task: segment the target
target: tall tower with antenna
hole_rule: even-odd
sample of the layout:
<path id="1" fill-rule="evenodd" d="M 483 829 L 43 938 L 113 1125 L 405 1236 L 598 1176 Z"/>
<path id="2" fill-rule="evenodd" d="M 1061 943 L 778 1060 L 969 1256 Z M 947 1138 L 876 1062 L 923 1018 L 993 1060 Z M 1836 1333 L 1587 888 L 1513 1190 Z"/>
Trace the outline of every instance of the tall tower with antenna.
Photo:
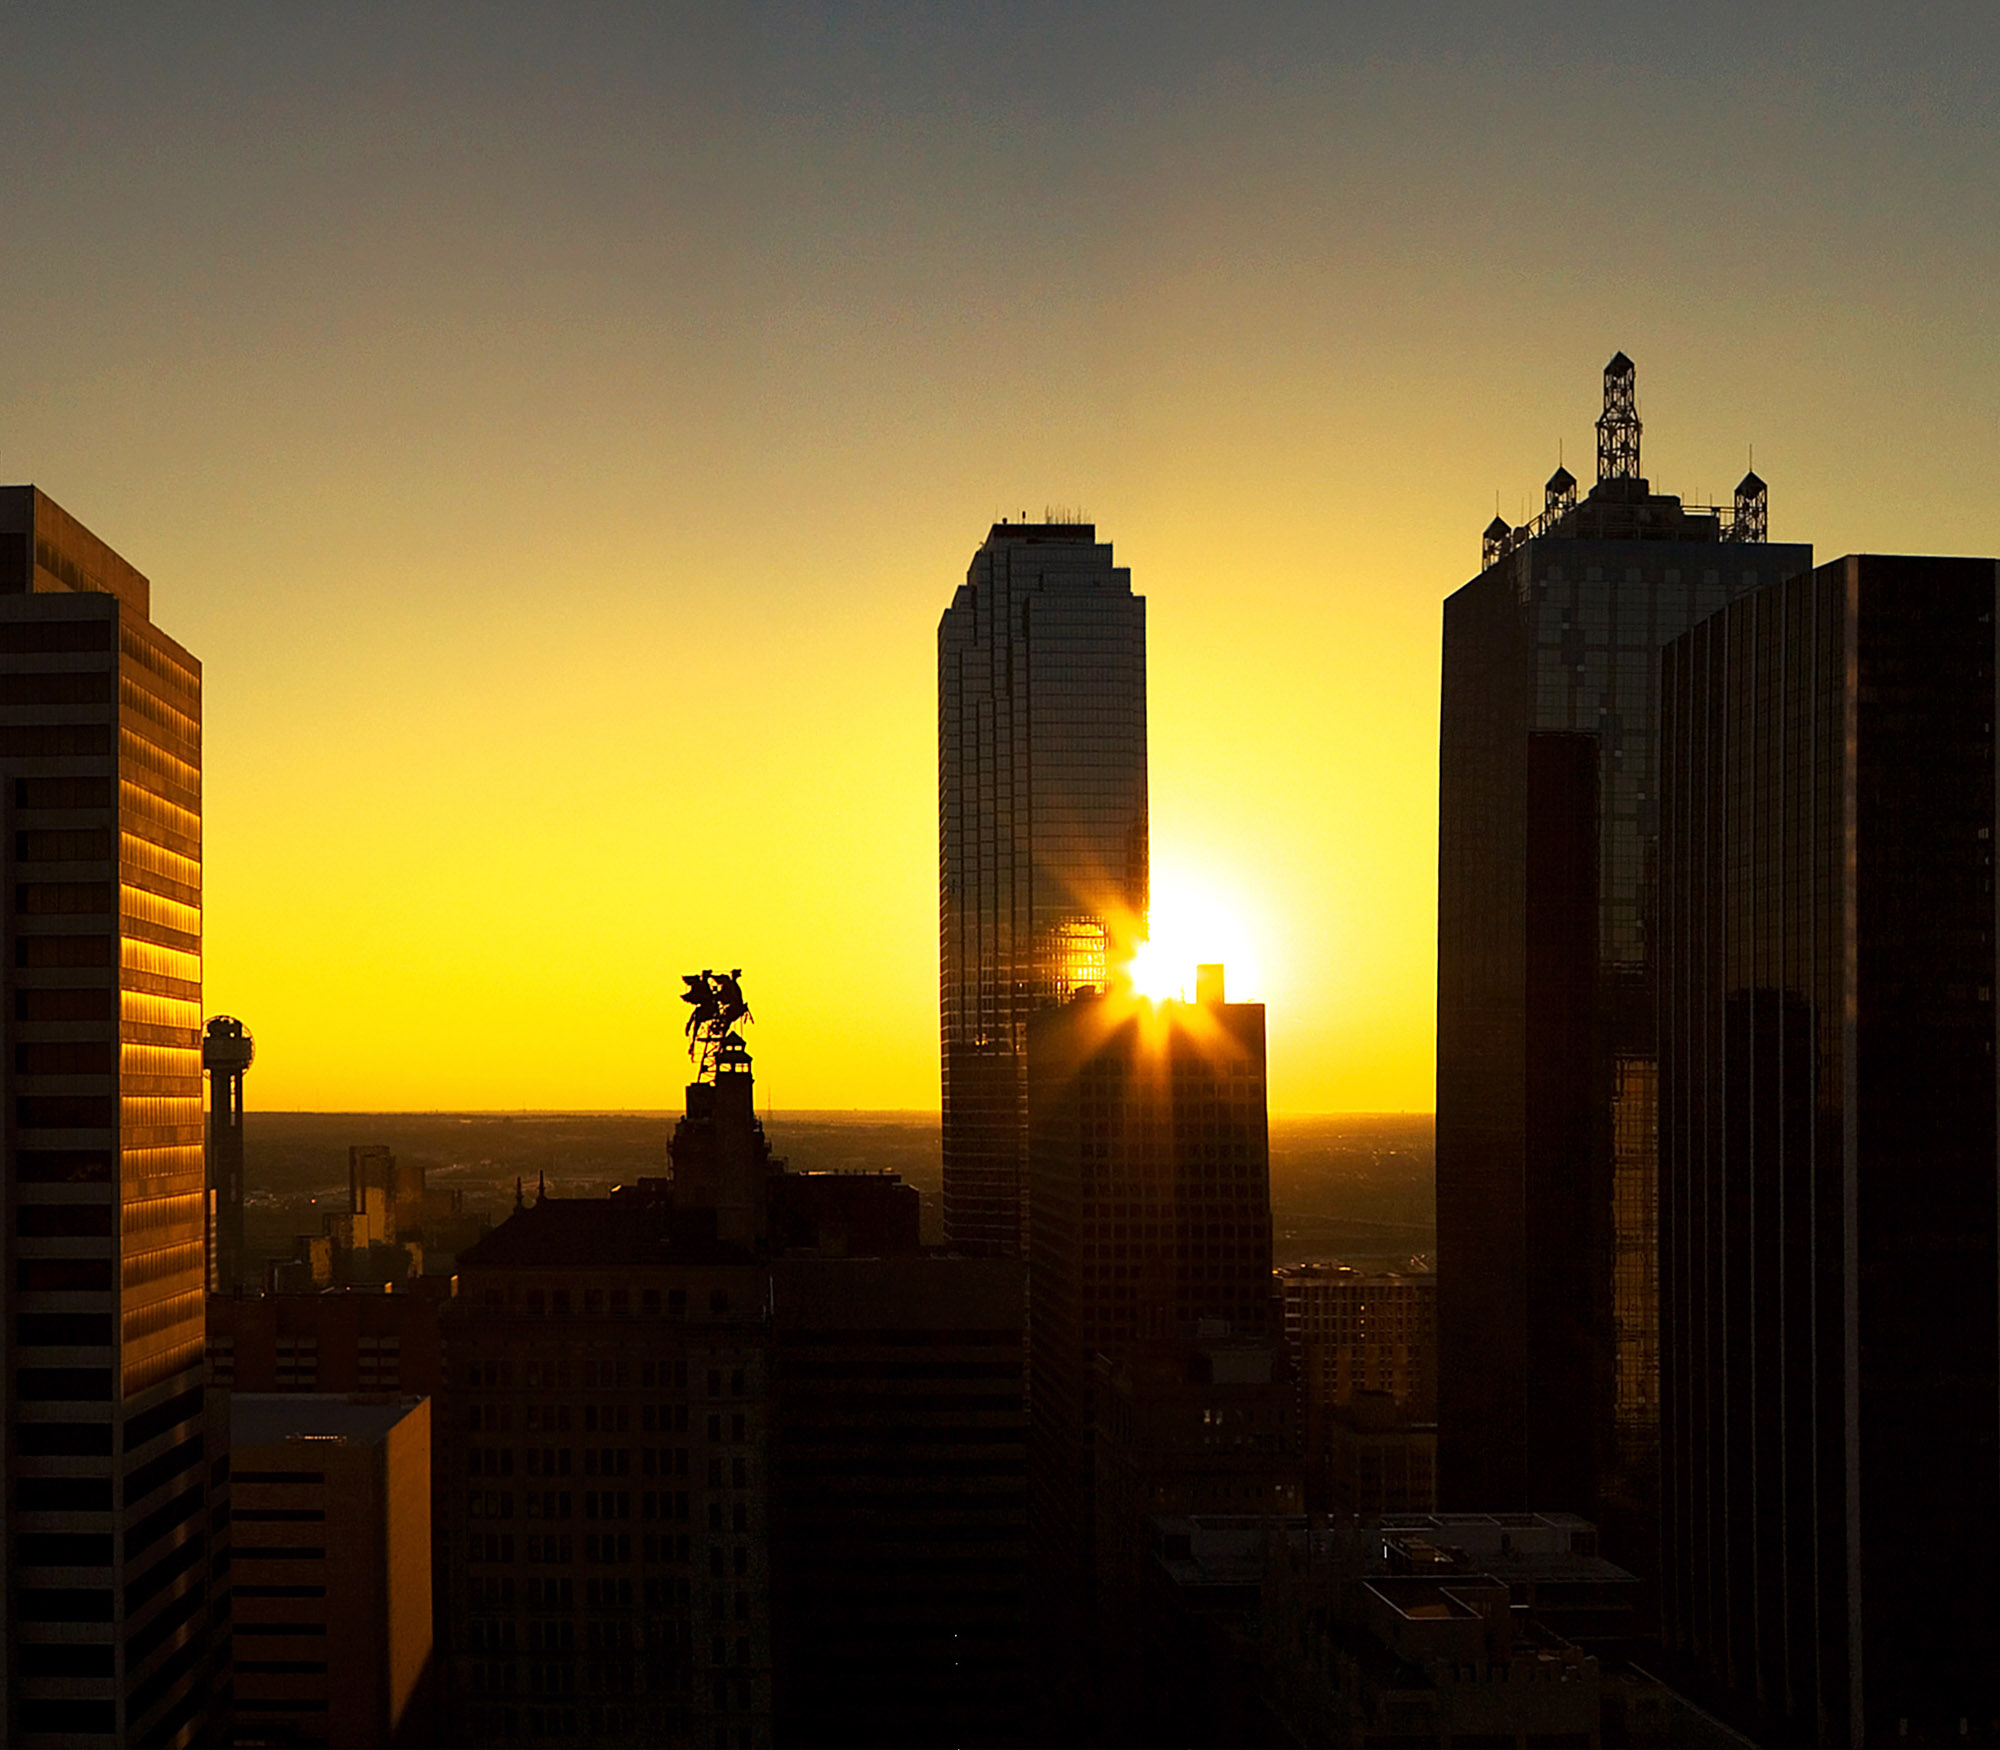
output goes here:
<path id="1" fill-rule="evenodd" d="M 1440 1506 L 1480 1510 L 1561 1508 L 1600 1518 L 1614 1559 L 1649 1566 L 1659 1411 L 1656 1227 L 1657 1044 L 1653 967 L 1660 812 L 1657 753 L 1659 652 L 1668 641 L 1747 591 L 1811 568 L 1810 546 L 1769 544 L 1764 483 L 1746 478 L 1733 512 L 1654 492 L 1642 472 L 1635 364 L 1621 350 L 1604 367 L 1595 485 L 1583 496 L 1566 467 L 1548 479 L 1542 513 L 1513 529 L 1496 517 L 1482 534 L 1482 571 L 1445 603 L 1441 737 L 1437 1134 Z"/>
<path id="2" fill-rule="evenodd" d="M 246 1026 L 234 1017 L 219 1014 L 208 1021 L 203 1037 L 202 1060 L 211 1085 L 207 1129 L 207 1176 L 209 1243 L 208 1289 L 214 1293 L 238 1293 L 244 1282 L 244 1078 L 255 1057 L 254 1040 Z"/>
<path id="3" fill-rule="evenodd" d="M 1606 365 L 1603 375 L 1603 411 L 1596 423 L 1598 482 L 1642 479 L 1640 449 L 1642 426 L 1636 408 L 1636 369 L 1632 360 L 1620 350 Z"/>

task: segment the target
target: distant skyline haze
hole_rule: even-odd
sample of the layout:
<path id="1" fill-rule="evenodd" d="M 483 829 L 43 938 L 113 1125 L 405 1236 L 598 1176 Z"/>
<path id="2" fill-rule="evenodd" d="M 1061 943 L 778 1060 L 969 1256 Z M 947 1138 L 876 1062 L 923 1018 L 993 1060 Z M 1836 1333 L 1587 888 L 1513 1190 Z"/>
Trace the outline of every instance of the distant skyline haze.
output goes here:
<path id="1" fill-rule="evenodd" d="M 1148 599 L 1149 789 L 1155 911 L 1183 895 L 1187 958 L 1227 961 L 1231 996 L 1269 1005 L 1270 1103 L 1280 1111 L 1427 1109 L 1433 1100 L 1439 603 L 1479 570 L 1479 528 L 1533 508 L 1559 450 L 1587 488 L 1599 369 L 1620 347 L 1638 362 L 1655 486 L 1723 500 L 1755 443 L 1776 539 L 1836 553 L 1992 550 L 2000 132 L 1987 96 L 2000 28 L 1990 8 L 1696 7 L 1632 15 L 1539 5 L 1388 7 L 793 6 L 350 9 L 84 7 L 11 18 L 1 120 L 0 481 L 36 483 L 150 577 L 204 671 L 205 1010 L 241 1016 L 260 1043 L 252 1105 L 280 1109 L 677 1108 L 683 1082 L 679 974 L 743 965 L 761 1090 L 782 1108 L 938 1107 L 935 635 L 939 600 L 992 520 L 1078 506 L 1112 537 Z"/>

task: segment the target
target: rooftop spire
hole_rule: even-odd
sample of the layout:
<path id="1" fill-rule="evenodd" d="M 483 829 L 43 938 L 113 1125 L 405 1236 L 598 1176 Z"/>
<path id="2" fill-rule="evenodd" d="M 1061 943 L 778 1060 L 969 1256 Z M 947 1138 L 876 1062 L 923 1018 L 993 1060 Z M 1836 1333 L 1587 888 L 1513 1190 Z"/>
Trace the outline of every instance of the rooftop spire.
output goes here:
<path id="1" fill-rule="evenodd" d="M 1641 422 L 1636 412 L 1636 371 L 1633 362 L 1620 350 L 1605 367 L 1603 378 L 1603 413 L 1597 422 L 1598 480 L 1641 478 L 1640 455 Z"/>

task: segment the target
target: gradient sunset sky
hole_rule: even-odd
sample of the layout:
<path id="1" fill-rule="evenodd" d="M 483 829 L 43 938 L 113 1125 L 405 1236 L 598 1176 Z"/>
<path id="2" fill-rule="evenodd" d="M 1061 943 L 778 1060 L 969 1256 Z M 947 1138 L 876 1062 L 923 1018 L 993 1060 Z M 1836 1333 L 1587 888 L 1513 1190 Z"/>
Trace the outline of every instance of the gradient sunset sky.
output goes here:
<path id="1" fill-rule="evenodd" d="M 156 620 L 205 662 L 206 1003 L 256 1032 L 253 1107 L 330 1109 L 673 1106 L 685 1079 L 679 973 L 743 966 L 762 1098 L 782 1108 L 937 1104 L 936 622 L 990 521 L 1067 506 L 1091 516 L 1147 600 L 1155 905 L 1232 965 L 1232 994 L 1269 1002 L 1272 1104 L 1287 1110 L 1428 1110 L 1433 1094 L 1436 725 L 1441 599 L 1471 575 L 1493 506 L 1516 521 L 1562 454 L 1588 485 L 1602 364 L 1633 355 L 1655 488 L 1725 500 L 1754 443 L 1778 538 L 1845 552 L 1999 550 L 2000 14 L 1994 7 L 1418 5 L 12 8 L 0 56 L 0 480 L 35 482 L 151 577 Z"/>

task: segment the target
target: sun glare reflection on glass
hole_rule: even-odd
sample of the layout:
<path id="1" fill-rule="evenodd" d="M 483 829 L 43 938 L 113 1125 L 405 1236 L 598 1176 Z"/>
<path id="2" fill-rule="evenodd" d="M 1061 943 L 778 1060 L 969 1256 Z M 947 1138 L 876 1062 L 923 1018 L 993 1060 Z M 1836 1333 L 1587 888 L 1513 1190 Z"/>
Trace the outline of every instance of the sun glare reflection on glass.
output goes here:
<path id="1" fill-rule="evenodd" d="M 1227 968 L 1230 993 L 1238 1000 L 1261 1000 L 1261 961 L 1251 934 L 1237 914 L 1211 894 L 1186 891 L 1178 884 L 1165 894 L 1156 884 L 1148 938 L 1138 944 L 1127 969 L 1135 993 L 1153 1001 L 1186 1000 L 1194 994 L 1197 964 L 1218 962 Z"/>
<path id="2" fill-rule="evenodd" d="M 1129 966 L 1133 987 L 1138 994 L 1156 1002 L 1183 998 L 1186 983 L 1193 973 L 1191 963 L 1184 967 L 1179 958 L 1166 944 L 1146 940 L 1139 945 Z"/>

